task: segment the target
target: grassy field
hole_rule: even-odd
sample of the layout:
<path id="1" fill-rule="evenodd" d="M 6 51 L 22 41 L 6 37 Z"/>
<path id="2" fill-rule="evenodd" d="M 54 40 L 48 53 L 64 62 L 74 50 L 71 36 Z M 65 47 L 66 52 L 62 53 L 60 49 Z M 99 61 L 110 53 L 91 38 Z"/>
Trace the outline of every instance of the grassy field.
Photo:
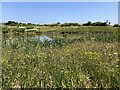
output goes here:
<path id="1" fill-rule="evenodd" d="M 32 34 L 31 38 L 26 38 L 30 35 L 29 34 L 25 32 L 16 36 L 14 34 L 12 35 L 8 33 L 3 36 L 3 51 L 2 49 L 3 57 L 2 55 L 3 60 L 2 61 L 3 69 L 2 74 L 3 72 L 3 86 L 4 88 L 8 88 L 12 87 L 13 88 L 17 87 L 32 88 L 36 87 L 45 88 L 120 88 L 120 81 L 119 83 L 120 78 L 119 75 L 120 75 L 119 71 L 120 69 L 119 65 L 118 50 L 118 37 L 119 33 L 118 32 L 118 28 L 114 27 L 106 26 L 108 27 L 84 27 L 79 27 L 45 27 L 38 30 L 43 34 L 43 35 L 48 36 L 54 40 L 50 41 L 45 41 L 43 42 L 39 40 L 36 40 L 35 35 L 37 34 L 36 32 L 32 33 Z"/>

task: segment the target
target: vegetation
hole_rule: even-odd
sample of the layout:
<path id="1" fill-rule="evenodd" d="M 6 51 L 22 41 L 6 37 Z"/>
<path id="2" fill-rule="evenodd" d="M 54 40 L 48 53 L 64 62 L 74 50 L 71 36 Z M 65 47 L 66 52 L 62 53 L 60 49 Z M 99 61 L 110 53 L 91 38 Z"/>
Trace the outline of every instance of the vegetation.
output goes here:
<path id="1" fill-rule="evenodd" d="M 60 26 L 80 26 L 80 24 L 78 23 L 65 23 Z"/>
<path id="2" fill-rule="evenodd" d="M 35 27 L 31 26 L 27 26 L 26 29 L 33 29 Z"/>
<path id="3" fill-rule="evenodd" d="M 120 25 L 118 24 L 114 24 L 114 27 L 119 27 Z"/>
<path id="4" fill-rule="evenodd" d="M 82 24 L 76 22 L 74 23 L 70 22 L 72 23 L 64 23 L 62 24 L 59 22 L 51 24 L 39 24 L 25 23 L 20 23 L 13 21 L 9 21 L 3 24 L 6 24 L 4 25 L 15 26 L 53 26 L 51 27 L 56 26 L 82 26 L 80 25 Z M 110 25 L 110 21 L 109 23 L 107 19 L 105 22 L 98 22 L 100 21 L 92 23 L 93 22 L 89 21 L 87 23 L 83 23 L 82 25 L 85 26 L 106 26 Z M 115 25 L 117 25 L 116 23 Z"/>
<path id="5" fill-rule="evenodd" d="M 2 27 L 2 31 L 4 35 L 5 34 L 9 32 L 11 30 L 9 28 L 5 26 L 6 27 Z"/>
<path id="6" fill-rule="evenodd" d="M 83 24 L 83 26 L 105 26 L 110 25 L 106 23 L 108 22 L 95 22 L 93 23 L 89 21 L 88 22 Z"/>
<path id="7" fill-rule="evenodd" d="M 18 22 L 10 21 L 9 21 L 5 23 L 5 25 L 9 25 L 14 26 L 18 24 Z"/>
<path id="8" fill-rule="evenodd" d="M 25 29 L 19 28 L 14 28 L 13 27 L 12 32 L 20 32 L 24 33 Z"/>
<path id="9" fill-rule="evenodd" d="M 20 87 L 25 88 L 33 88 L 37 87 L 42 88 L 111 88 L 115 89 L 120 88 L 120 81 L 119 83 L 120 78 L 120 74 L 119 70 L 120 70 L 118 54 L 119 51 L 118 46 L 119 42 L 118 41 L 119 35 L 118 31 L 118 27 L 106 26 L 108 27 L 102 26 L 96 26 L 98 27 L 92 26 L 78 26 L 76 27 L 72 22 L 72 26 L 69 22 L 70 26 L 71 27 L 67 27 L 68 23 L 64 26 L 60 27 L 63 24 L 57 23 L 58 26 L 39 26 L 39 28 L 36 26 L 33 27 L 39 29 L 34 32 L 29 32 L 32 33 L 31 35 L 24 31 L 24 33 L 17 35 L 5 34 L 3 37 L 3 44 L 2 49 L 3 53 L 2 62 L 2 71 L 3 77 L 2 75 L 3 83 L 3 88 L 16 88 Z M 44 35 L 49 37 L 53 39 L 52 40 L 48 40 L 42 41 L 38 38 L 36 38 L 36 33 L 40 36 Z M 20 31 L 18 27 L 14 27 L 7 26 L 5 30 L 10 29 L 9 33 L 16 31 L 14 32 Z"/>

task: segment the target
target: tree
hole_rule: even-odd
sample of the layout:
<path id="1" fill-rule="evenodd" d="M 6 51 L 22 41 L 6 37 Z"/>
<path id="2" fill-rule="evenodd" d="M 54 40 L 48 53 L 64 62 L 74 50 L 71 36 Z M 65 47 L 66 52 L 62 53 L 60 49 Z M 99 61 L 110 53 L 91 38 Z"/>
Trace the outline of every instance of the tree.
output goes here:
<path id="1" fill-rule="evenodd" d="M 62 24 L 59 22 L 55 23 L 58 24 Z"/>
<path id="2" fill-rule="evenodd" d="M 105 22 L 101 22 L 97 21 L 99 22 L 95 22 L 91 25 L 94 26 L 107 26 L 107 23 Z"/>
<path id="3" fill-rule="evenodd" d="M 91 21 L 87 21 L 89 22 L 83 24 L 83 26 L 91 26 L 92 25 Z"/>
<path id="4" fill-rule="evenodd" d="M 113 28 L 114 27 L 120 27 L 120 25 L 118 24 L 114 24 Z"/>
<path id="5" fill-rule="evenodd" d="M 65 24 L 61 24 L 61 26 L 80 26 L 80 24 L 78 23 L 63 23 Z"/>
<path id="6" fill-rule="evenodd" d="M 112 22 L 107 23 L 110 25 L 111 23 Z"/>
<path id="7" fill-rule="evenodd" d="M 18 25 L 18 22 L 13 21 L 9 21 L 5 23 L 5 25 L 9 25 L 13 26 Z"/>

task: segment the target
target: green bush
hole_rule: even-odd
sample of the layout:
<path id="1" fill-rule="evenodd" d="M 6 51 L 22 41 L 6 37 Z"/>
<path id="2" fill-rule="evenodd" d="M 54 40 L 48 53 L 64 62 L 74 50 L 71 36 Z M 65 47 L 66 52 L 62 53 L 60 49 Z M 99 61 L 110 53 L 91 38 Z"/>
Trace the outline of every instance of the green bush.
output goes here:
<path id="1" fill-rule="evenodd" d="M 7 27 L 3 27 L 2 30 L 3 33 L 5 34 L 9 32 L 11 30 Z"/>
<path id="2" fill-rule="evenodd" d="M 15 28 L 11 30 L 14 32 L 24 32 L 26 30 L 24 29 Z"/>
<path id="3" fill-rule="evenodd" d="M 119 27 L 120 25 L 118 24 L 114 24 L 114 27 Z"/>
<path id="4" fill-rule="evenodd" d="M 61 24 L 61 26 L 80 26 L 80 24 L 78 23 L 63 23 L 65 24 Z"/>

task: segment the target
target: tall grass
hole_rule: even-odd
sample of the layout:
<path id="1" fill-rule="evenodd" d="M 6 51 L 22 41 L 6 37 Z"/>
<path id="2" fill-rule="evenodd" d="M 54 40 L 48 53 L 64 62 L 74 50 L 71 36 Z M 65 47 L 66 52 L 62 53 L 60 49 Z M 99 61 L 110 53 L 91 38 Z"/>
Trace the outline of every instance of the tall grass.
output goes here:
<path id="1" fill-rule="evenodd" d="M 66 34 L 66 36 L 60 34 L 60 38 L 54 36 L 53 41 L 48 41 L 42 42 L 37 40 L 33 37 L 34 38 L 28 38 L 22 37 L 11 39 L 7 39 L 3 41 L 3 73 L 3 86 L 4 88 L 17 87 L 27 87 L 31 88 L 35 87 L 46 88 L 93 88 L 120 88 L 119 75 L 119 67 L 118 63 L 119 61 L 118 54 L 118 50 L 117 33 L 111 32 L 113 33 L 89 33 L 70 35 L 71 34 Z M 74 36 L 79 35 L 76 37 Z"/>

